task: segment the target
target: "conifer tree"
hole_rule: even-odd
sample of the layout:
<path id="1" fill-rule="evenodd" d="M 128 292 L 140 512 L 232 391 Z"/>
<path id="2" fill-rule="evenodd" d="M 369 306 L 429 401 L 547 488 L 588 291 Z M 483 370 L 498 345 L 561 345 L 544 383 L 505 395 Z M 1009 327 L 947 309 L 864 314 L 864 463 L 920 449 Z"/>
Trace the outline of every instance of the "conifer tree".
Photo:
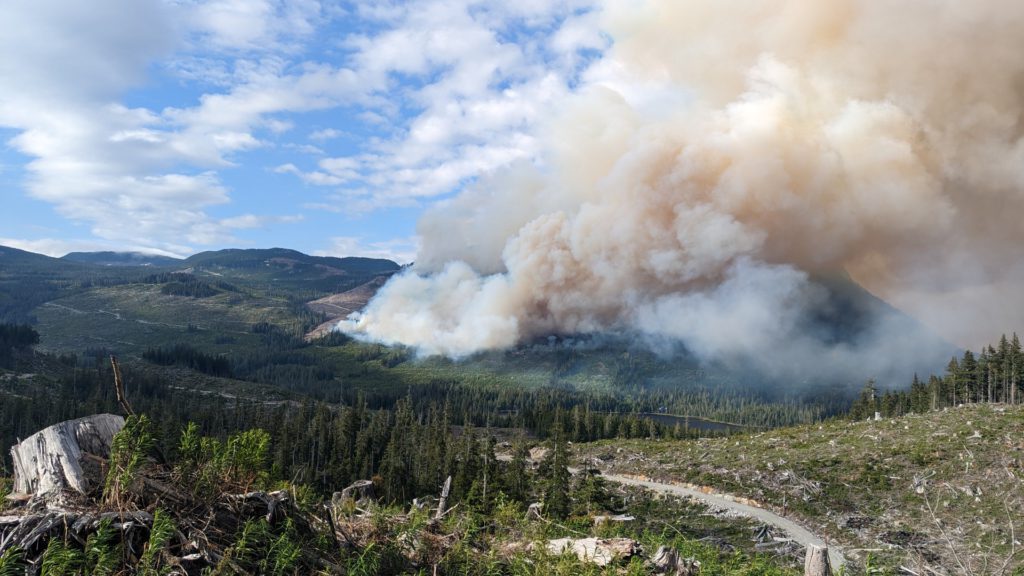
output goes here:
<path id="1" fill-rule="evenodd" d="M 960 372 L 963 394 L 963 399 L 965 403 L 970 403 L 978 398 L 978 363 L 972 351 L 966 350 L 960 363 Z"/>
<path id="2" fill-rule="evenodd" d="M 946 369 L 946 377 L 944 380 L 948 387 L 951 406 L 957 406 L 958 390 L 961 374 L 960 364 L 955 356 L 951 358 L 951 359 Z"/>
<path id="3" fill-rule="evenodd" d="M 1021 372 L 1024 371 L 1024 354 L 1022 354 L 1022 347 L 1018 336 L 1015 332 L 1012 337 L 1009 349 L 1010 363 L 1010 391 L 1009 400 L 1010 404 L 1016 404 L 1020 395 L 1019 387 L 1022 381 Z"/>
<path id="4" fill-rule="evenodd" d="M 571 504 L 569 493 L 571 476 L 568 470 L 568 451 L 564 433 L 559 423 L 552 431 L 553 448 L 551 453 L 545 490 L 543 510 L 545 514 L 552 518 L 563 519 L 569 514 Z"/>
<path id="5" fill-rule="evenodd" d="M 529 453 L 528 447 L 524 437 L 520 436 L 514 443 L 512 459 L 506 468 L 506 478 L 505 482 L 508 492 L 508 496 L 517 501 L 525 501 L 528 496 L 529 486 L 529 479 L 526 466 Z"/>

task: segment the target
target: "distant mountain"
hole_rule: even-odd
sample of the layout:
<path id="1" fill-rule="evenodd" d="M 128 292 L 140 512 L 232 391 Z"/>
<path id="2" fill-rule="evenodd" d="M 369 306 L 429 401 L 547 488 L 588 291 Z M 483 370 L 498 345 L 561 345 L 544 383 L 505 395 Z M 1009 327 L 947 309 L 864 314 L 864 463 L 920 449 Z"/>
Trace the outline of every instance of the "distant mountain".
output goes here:
<path id="1" fill-rule="evenodd" d="M 22 266 L 29 265 L 37 265 L 44 266 L 61 264 L 60 259 L 55 258 L 6 246 L 0 246 L 0 267 L 5 267 L 16 265 Z"/>
<path id="2" fill-rule="evenodd" d="M 290 291 L 293 295 L 301 295 L 302 299 L 311 300 L 335 293 L 343 292 L 365 283 L 377 276 L 387 276 L 397 272 L 402 268 L 392 260 L 355 257 L 340 258 L 311 256 L 294 250 L 278 248 L 265 249 L 229 249 L 195 254 L 180 264 L 183 271 L 215 277 L 242 285 Z"/>
<path id="3" fill-rule="evenodd" d="M 359 257 L 346 257 L 342 258 L 311 256 L 295 250 L 280 248 L 268 249 L 228 249 L 216 251 L 201 252 L 186 259 L 183 264 L 190 267 L 205 268 L 218 267 L 243 269 L 248 268 L 273 267 L 285 270 L 299 271 L 314 268 L 327 273 L 335 272 L 339 274 L 390 274 L 399 270 L 400 266 L 391 260 Z"/>
<path id="4" fill-rule="evenodd" d="M 185 260 L 134 253 L 102 252 L 79 252 L 56 258 L 0 245 L 0 321 L 35 322 L 37 317 L 35 309 L 44 303 L 95 287 L 125 286 L 151 283 L 158 278 L 154 273 L 192 273 L 201 281 L 215 284 L 221 282 L 261 294 L 287 298 L 302 302 L 349 290 L 381 276 L 388 276 L 400 270 L 400 266 L 391 260 L 353 257 L 343 258 L 312 256 L 288 249 L 231 249 L 198 253 Z"/>
<path id="5" fill-rule="evenodd" d="M 66 289 L 80 278 L 91 276 L 90 271 L 93 267 L 77 262 L 67 261 L 6 246 L 0 246 L 0 322 L 31 322 L 35 320 L 31 312 L 34 307 L 45 302 L 59 297 Z"/>
<path id="6" fill-rule="evenodd" d="M 76 262 L 104 266 L 152 266 L 156 267 L 173 266 L 179 264 L 184 260 L 172 257 L 136 252 L 124 252 L 101 251 L 97 252 L 70 252 L 60 259 Z"/>

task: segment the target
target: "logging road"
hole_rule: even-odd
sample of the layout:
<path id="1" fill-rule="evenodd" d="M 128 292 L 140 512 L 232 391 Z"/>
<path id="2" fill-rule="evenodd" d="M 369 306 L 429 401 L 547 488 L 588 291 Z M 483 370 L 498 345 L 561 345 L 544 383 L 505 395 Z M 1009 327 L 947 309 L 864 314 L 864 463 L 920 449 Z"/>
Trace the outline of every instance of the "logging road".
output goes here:
<path id="1" fill-rule="evenodd" d="M 802 526 L 791 520 L 764 509 L 737 501 L 735 497 L 724 494 L 708 494 L 696 489 L 681 485 L 655 482 L 617 474 L 602 473 L 603 477 L 612 482 L 640 487 L 653 491 L 694 499 L 716 508 L 730 510 L 780 529 L 796 542 L 805 547 L 811 544 L 825 547 L 825 541 Z M 828 548 L 830 562 L 833 568 L 837 569 L 845 564 L 845 559 L 841 552 L 831 544 Z M 579 470 L 570 468 L 571 472 L 575 474 Z"/>

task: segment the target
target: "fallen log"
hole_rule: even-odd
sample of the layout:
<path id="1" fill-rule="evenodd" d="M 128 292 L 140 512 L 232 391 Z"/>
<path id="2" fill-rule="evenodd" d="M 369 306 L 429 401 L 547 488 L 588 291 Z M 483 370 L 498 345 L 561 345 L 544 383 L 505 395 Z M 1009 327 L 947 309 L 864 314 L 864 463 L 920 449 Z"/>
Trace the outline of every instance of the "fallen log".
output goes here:
<path id="1" fill-rule="evenodd" d="M 577 539 L 571 538 L 561 538 L 548 541 L 546 547 L 549 552 L 556 555 L 571 552 L 581 561 L 592 563 L 598 566 L 606 566 L 614 562 L 627 561 L 640 551 L 639 545 L 636 541 L 626 538 L 614 538 L 606 539 L 589 537 Z"/>
<path id="2" fill-rule="evenodd" d="M 38 432 L 11 448 L 14 474 L 14 492 L 32 494 L 37 501 L 43 501 L 49 504 L 59 505 L 65 491 L 72 491 L 82 495 L 87 495 L 103 482 L 104 472 L 103 467 L 108 460 L 114 435 L 124 427 L 123 417 L 110 414 L 101 414 L 55 424 Z"/>

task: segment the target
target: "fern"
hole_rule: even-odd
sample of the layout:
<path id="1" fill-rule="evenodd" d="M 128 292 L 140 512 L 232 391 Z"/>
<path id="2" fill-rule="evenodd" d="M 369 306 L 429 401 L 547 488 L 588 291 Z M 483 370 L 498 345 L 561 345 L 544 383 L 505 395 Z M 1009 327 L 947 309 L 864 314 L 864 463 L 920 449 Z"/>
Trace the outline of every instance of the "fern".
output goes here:
<path id="1" fill-rule="evenodd" d="M 66 576 L 79 573 L 79 570 L 83 567 L 85 558 L 82 552 L 67 545 L 63 539 L 54 537 L 50 539 L 42 559 L 40 576 Z"/>
<path id="2" fill-rule="evenodd" d="M 24 550 L 17 546 L 13 546 L 0 554 L 0 576 L 23 576 L 26 572 L 27 566 L 24 559 Z"/>

